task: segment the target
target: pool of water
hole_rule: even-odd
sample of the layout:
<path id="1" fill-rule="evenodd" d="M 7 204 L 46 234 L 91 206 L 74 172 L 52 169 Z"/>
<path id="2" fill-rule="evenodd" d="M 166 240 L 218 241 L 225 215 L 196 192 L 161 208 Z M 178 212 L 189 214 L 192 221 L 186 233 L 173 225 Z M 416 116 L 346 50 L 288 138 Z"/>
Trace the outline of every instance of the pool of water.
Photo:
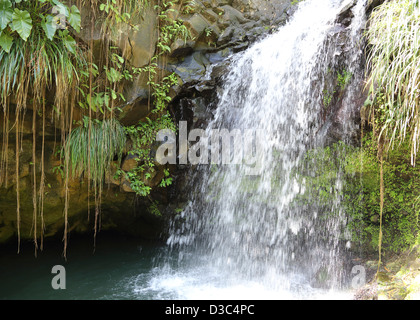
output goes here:
<path id="1" fill-rule="evenodd" d="M 102 235 L 98 236 L 96 249 L 93 254 L 93 239 L 85 237 L 70 240 L 66 262 L 62 256 L 62 245 L 59 241 L 45 244 L 44 250 L 35 257 L 32 244 L 23 244 L 20 255 L 16 253 L 16 246 L 0 247 L 0 299 L 36 299 L 45 300 L 49 299 L 142 300 L 230 300 L 331 299 L 351 299 L 351 292 L 347 291 L 340 292 L 313 288 L 298 276 L 290 277 L 274 274 L 277 280 L 275 285 L 268 279 L 243 279 L 238 275 L 215 269 L 208 262 L 205 257 L 191 255 L 179 260 L 179 252 L 169 251 L 164 244 L 151 242 L 114 235 Z M 56 274 L 52 274 L 52 267 L 59 264 L 66 268 L 66 290 L 53 290 L 51 283 Z M 182 264 L 178 261 L 188 261 Z"/>

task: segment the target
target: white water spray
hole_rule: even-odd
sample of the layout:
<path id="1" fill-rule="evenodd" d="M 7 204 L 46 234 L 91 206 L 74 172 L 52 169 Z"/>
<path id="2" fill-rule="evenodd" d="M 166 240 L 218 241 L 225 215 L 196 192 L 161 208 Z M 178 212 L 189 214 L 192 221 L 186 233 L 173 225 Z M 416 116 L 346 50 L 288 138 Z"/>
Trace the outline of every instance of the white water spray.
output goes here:
<path id="1" fill-rule="evenodd" d="M 150 283 L 151 289 L 172 292 L 171 297 L 212 299 L 235 298 L 272 299 L 310 296 L 314 288 L 337 289 L 341 288 L 343 273 L 343 236 L 346 224 L 345 214 L 340 204 L 339 192 L 343 184 L 339 176 L 333 179 L 330 187 L 325 190 L 328 200 L 320 199 L 318 189 L 316 193 L 309 191 L 303 172 L 311 176 L 310 168 L 305 161 L 308 150 L 316 146 L 322 146 L 328 122 L 325 116 L 328 69 L 337 62 L 335 53 L 338 42 L 332 36 L 338 13 L 348 1 L 334 0 L 309 0 L 302 2 L 289 23 L 247 50 L 233 57 L 230 71 L 226 76 L 213 121 L 208 126 L 209 130 L 222 128 L 243 130 L 256 129 L 264 131 L 263 140 L 259 141 L 262 169 L 259 176 L 245 176 L 243 165 L 210 166 L 199 173 L 201 183 L 188 206 L 175 222 L 168 244 L 180 250 L 178 270 L 169 269 L 157 273 Z M 351 42 L 346 44 L 350 51 L 345 62 L 346 73 L 353 75 L 343 103 L 349 105 L 353 102 L 357 83 L 360 79 L 359 70 L 361 53 L 359 43 L 361 29 L 364 24 L 364 0 L 359 0 L 353 9 L 354 17 L 348 31 Z M 343 126 L 343 138 L 350 129 Z M 349 117 L 343 117 L 343 125 Z"/>

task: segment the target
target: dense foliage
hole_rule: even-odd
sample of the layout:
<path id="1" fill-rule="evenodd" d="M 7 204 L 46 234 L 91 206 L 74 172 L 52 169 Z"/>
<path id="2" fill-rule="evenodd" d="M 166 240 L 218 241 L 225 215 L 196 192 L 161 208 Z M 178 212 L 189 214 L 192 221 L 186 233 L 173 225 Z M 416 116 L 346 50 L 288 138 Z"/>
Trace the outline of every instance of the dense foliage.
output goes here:
<path id="1" fill-rule="evenodd" d="M 369 50 L 370 84 L 371 98 L 368 103 L 374 104 L 375 108 L 372 114 L 381 138 L 388 148 L 403 142 L 408 138 L 411 146 L 412 165 L 414 164 L 419 145 L 420 131 L 419 105 L 420 63 L 420 10 L 418 2 L 409 0 L 387 1 L 373 11 L 370 20 L 370 26 L 367 32 L 367 37 L 370 45 Z"/>
<path id="2" fill-rule="evenodd" d="M 370 155 L 368 163 L 372 163 L 372 150 L 375 150 L 379 165 L 379 192 L 379 228 L 370 225 L 364 232 L 369 232 L 373 235 L 377 228 L 379 238 L 373 237 L 373 242 L 378 244 L 380 258 L 382 246 L 394 249 L 413 243 L 418 231 L 418 198 L 417 189 L 418 169 L 414 167 L 419 144 L 419 114 L 420 102 L 419 98 L 420 72 L 420 31 L 419 26 L 420 10 L 418 1 L 400 0 L 398 1 L 387 1 L 373 10 L 366 35 L 368 42 L 368 64 L 370 95 L 365 104 L 364 114 L 368 114 L 367 124 L 372 131 L 374 145 L 367 144 L 365 154 Z M 367 180 L 367 187 L 371 185 Z M 372 167 L 371 174 L 375 172 Z"/>
<path id="3" fill-rule="evenodd" d="M 334 210 L 334 203 L 338 201 L 346 213 L 346 227 L 341 230 L 343 241 L 351 240 L 353 250 L 359 250 L 368 255 L 375 253 L 379 246 L 380 222 L 380 162 L 377 157 L 378 148 L 375 139 L 371 133 L 364 136 L 362 147 L 353 147 L 340 142 L 327 147 L 310 150 L 305 157 L 304 169 L 297 173 L 305 187 L 305 192 L 296 198 L 297 205 L 310 207 L 313 201 L 317 201 L 321 208 L 325 208 L 324 212 L 319 212 L 321 219 L 329 220 L 340 214 L 340 210 Z M 416 237 L 420 228 L 419 221 L 420 172 L 410 164 L 409 143 L 404 143 L 399 151 L 391 151 L 383 162 L 385 188 L 383 216 L 383 238 L 382 245 L 383 253 L 387 255 L 400 252 L 408 248 L 416 242 Z"/>
<path id="4" fill-rule="evenodd" d="M 120 166 L 124 155 L 135 155 L 139 165 L 128 173 L 117 168 L 119 175 L 130 183 L 131 190 L 140 196 L 149 196 L 151 189 L 147 182 L 155 168 L 150 156 L 156 131 L 164 128 L 176 130 L 166 108 L 171 99 L 169 95 L 169 88 L 178 82 L 174 74 L 165 74 L 161 67 L 165 62 L 165 54 L 170 53 L 170 44 L 178 38 L 186 39 L 190 36 L 182 21 L 169 16 L 174 2 L 160 1 L 153 8 L 159 18 L 158 25 L 159 37 L 155 48 L 150 48 L 155 53 L 148 65 L 141 68 L 133 68 L 118 46 L 118 39 L 121 35 L 120 29 L 139 31 L 135 22 L 151 4 L 147 1 L 122 0 L 90 1 L 79 0 L 70 5 L 67 1 L 49 0 L 0 0 L 0 56 L 1 108 L 3 112 L 3 140 L 0 161 L 0 184 L 7 188 L 9 159 L 9 133 L 14 127 L 19 133 L 28 108 L 33 110 L 33 155 L 31 163 L 33 170 L 33 233 L 36 250 L 39 234 L 42 240 L 44 232 L 43 199 L 45 192 L 45 132 L 48 120 L 52 122 L 58 130 L 61 147 L 57 153 L 60 164 L 52 168 L 52 172 L 61 176 L 64 180 L 65 197 L 64 214 L 65 223 L 64 238 L 64 256 L 67 247 L 68 219 L 67 214 L 70 204 L 69 179 L 87 179 L 89 189 L 94 191 L 96 208 L 95 221 L 95 236 L 100 208 L 102 187 L 106 176 L 115 171 L 113 165 Z M 148 78 L 150 115 L 135 126 L 123 127 L 118 119 L 122 111 L 121 106 L 127 103 L 124 93 L 124 86 L 135 80 L 140 74 L 146 74 Z M 90 22 L 93 28 L 99 24 L 102 38 L 98 51 L 98 45 L 93 39 L 85 41 L 79 36 L 82 23 L 81 6 L 88 7 L 93 14 Z M 22 135 L 15 134 L 16 151 L 15 186 L 17 198 L 17 233 L 20 240 L 20 209 L 19 156 L 22 144 Z M 168 169 L 164 169 L 164 174 L 158 186 L 168 186 L 172 181 Z M 37 121 L 41 122 L 41 132 L 37 132 Z M 151 208 L 156 208 L 156 202 L 151 199 Z M 42 138 L 41 145 L 37 144 L 39 134 Z M 40 146 L 41 152 L 39 163 L 37 156 Z M 131 151 L 126 148 L 130 145 L 134 146 Z"/>

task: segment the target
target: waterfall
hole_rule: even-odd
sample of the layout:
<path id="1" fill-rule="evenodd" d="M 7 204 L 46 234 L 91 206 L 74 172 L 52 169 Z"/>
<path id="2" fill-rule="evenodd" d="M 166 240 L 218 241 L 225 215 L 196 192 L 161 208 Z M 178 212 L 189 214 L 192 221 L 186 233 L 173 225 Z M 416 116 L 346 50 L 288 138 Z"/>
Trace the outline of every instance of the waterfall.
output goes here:
<path id="1" fill-rule="evenodd" d="M 184 268 L 183 276 L 205 278 L 208 283 L 218 283 L 217 287 L 232 286 L 262 287 L 270 292 L 269 297 L 283 297 L 313 288 L 338 289 L 342 287 L 345 266 L 343 260 L 350 242 L 346 234 L 346 217 L 339 194 L 343 183 L 340 174 L 329 178 L 330 184 L 322 190 L 314 190 L 308 179 L 316 178 L 316 173 L 325 162 L 318 162 L 316 157 L 307 159 L 311 151 L 328 143 L 327 134 L 332 122 L 327 112 L 328 90 L 333 88 L 331 80 L 336 75 L 328 75 L 330 69 L 339 65 L 351 77 L 341 101 L 342 140 L 346 140 L 354 128 L 349 127 L 351 106 L 360 90 L 361 76 L 360 65 L 362 54 L 359 43 L 365 20 L 365 0 L 358 0 L 352 11 L 354 16 L 346 31 L 350 42 L 343 44 L 339 38 L 335 38 L 337 15 L 350 1 L 332 0 L 307 0 L 299 3 L 299 7 L 287 24 L 244 51 L 233 56 L 213 118 L 207 126 L 206 135 L 210 138 L 216 129 L 239 132 L 241 143 L 252 141 L 251 149 L 259 157 L 257 174 L 249 174 L 250 163 L 200 165 L 196 173 L 195 192 L 186 208 L 174 221 L 168 243 L 170 247 L 179 249 L 178 264 Z M 339 45 L 345 46 L 345 58 L 337 52 Z M 254 133 L 246 137 L 247 132 Z"/>

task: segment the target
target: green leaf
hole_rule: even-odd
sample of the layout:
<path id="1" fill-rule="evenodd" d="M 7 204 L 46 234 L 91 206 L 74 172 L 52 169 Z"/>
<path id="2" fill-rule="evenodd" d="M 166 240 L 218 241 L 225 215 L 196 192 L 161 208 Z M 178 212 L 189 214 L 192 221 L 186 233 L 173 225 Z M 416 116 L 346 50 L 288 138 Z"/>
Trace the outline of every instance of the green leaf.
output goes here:
<path id="1" fill-rule="evenodd" d="M 124 61 L 124 58 L 116 54 L 113 54 L 113 58 L 117 59 L 120 63 L 124 63 L 125 59 Z"/>
<path id="2" fill-rule="evenodd" d="M 81 17 L 79 9 L 74 5 L 70 8 L 70 11 L 68 19 L 69 24 L 78 32 L 80 32 L 81 22 Z"/>
<path id="3" fill-rule="evenodd" d="M 11 7 L 12 5 L 10 1 L 11 0 L 0 0 L 0 13 L 1 11 L 0 18 L 0 31 L 6 28 L 8 24 L 12 21 L 13 11 Z"/>
<path id="4" fill-rule="evenodd" d="M 25 10 L 20 10 L 16 8 L 15 9 L 12 18 L 12 27 L 13 31 L 16 31 L 25 42 L 28 38 L 31 32 L 32 28 L 32 20 L 30 14 Z"/>
<path id="5" fill-rule="evenodd" d="M 121 80 L 123 76 L 122 75 L 119 71 L 111 67 L 109 71 L 108 70 L 106 71 L 107 77 L 110 82 L 117 82 Z"/>
<path id="6" fill-rule="evenodd" d="M 113 90 L 111 90 L 111 95 L 113 100 L 117 99 L 117 95 L 115 91 Z"/>
<path id="7" fill-rule="evenodd" d="M 0 34 L 0 47 L 8 54 L 13 43 L 13 38 L 8 32 L 4 31 Z"/>
<path id="8" fill-rule="evenodd" d="M 76 54 L 76 42 L 74 38 L 67 34 L 67 35 L 63 37 L 63 42 L 66 47 L 71 53 Z"/>
<path id="9" fill-rule="evenodd" d="M 109 96 L 108 94 L 104 94 L 103 100 L 106 107 L 108 108 L 109 106 L 109 100 L 110 102 Z"/>
<path id="10" fill-rule="evenodd" d="M 57 29 L 57 27 L 55 19 L 56 18 L 51 15 L 47 15 L 43 21 L 42 21 L 41 25 L 46 35 L 49 40 L 52 40 L 54 36 Z"/>
<path id="11" fill-rule="evenodd" d="M 89 93 L 86 98 L 87 102 L 89 106 L 92 110 L 94 112 L 96 112 L 97 108 L 95 104 L 96 102 L 94 97 L 92 97 Z"/>

